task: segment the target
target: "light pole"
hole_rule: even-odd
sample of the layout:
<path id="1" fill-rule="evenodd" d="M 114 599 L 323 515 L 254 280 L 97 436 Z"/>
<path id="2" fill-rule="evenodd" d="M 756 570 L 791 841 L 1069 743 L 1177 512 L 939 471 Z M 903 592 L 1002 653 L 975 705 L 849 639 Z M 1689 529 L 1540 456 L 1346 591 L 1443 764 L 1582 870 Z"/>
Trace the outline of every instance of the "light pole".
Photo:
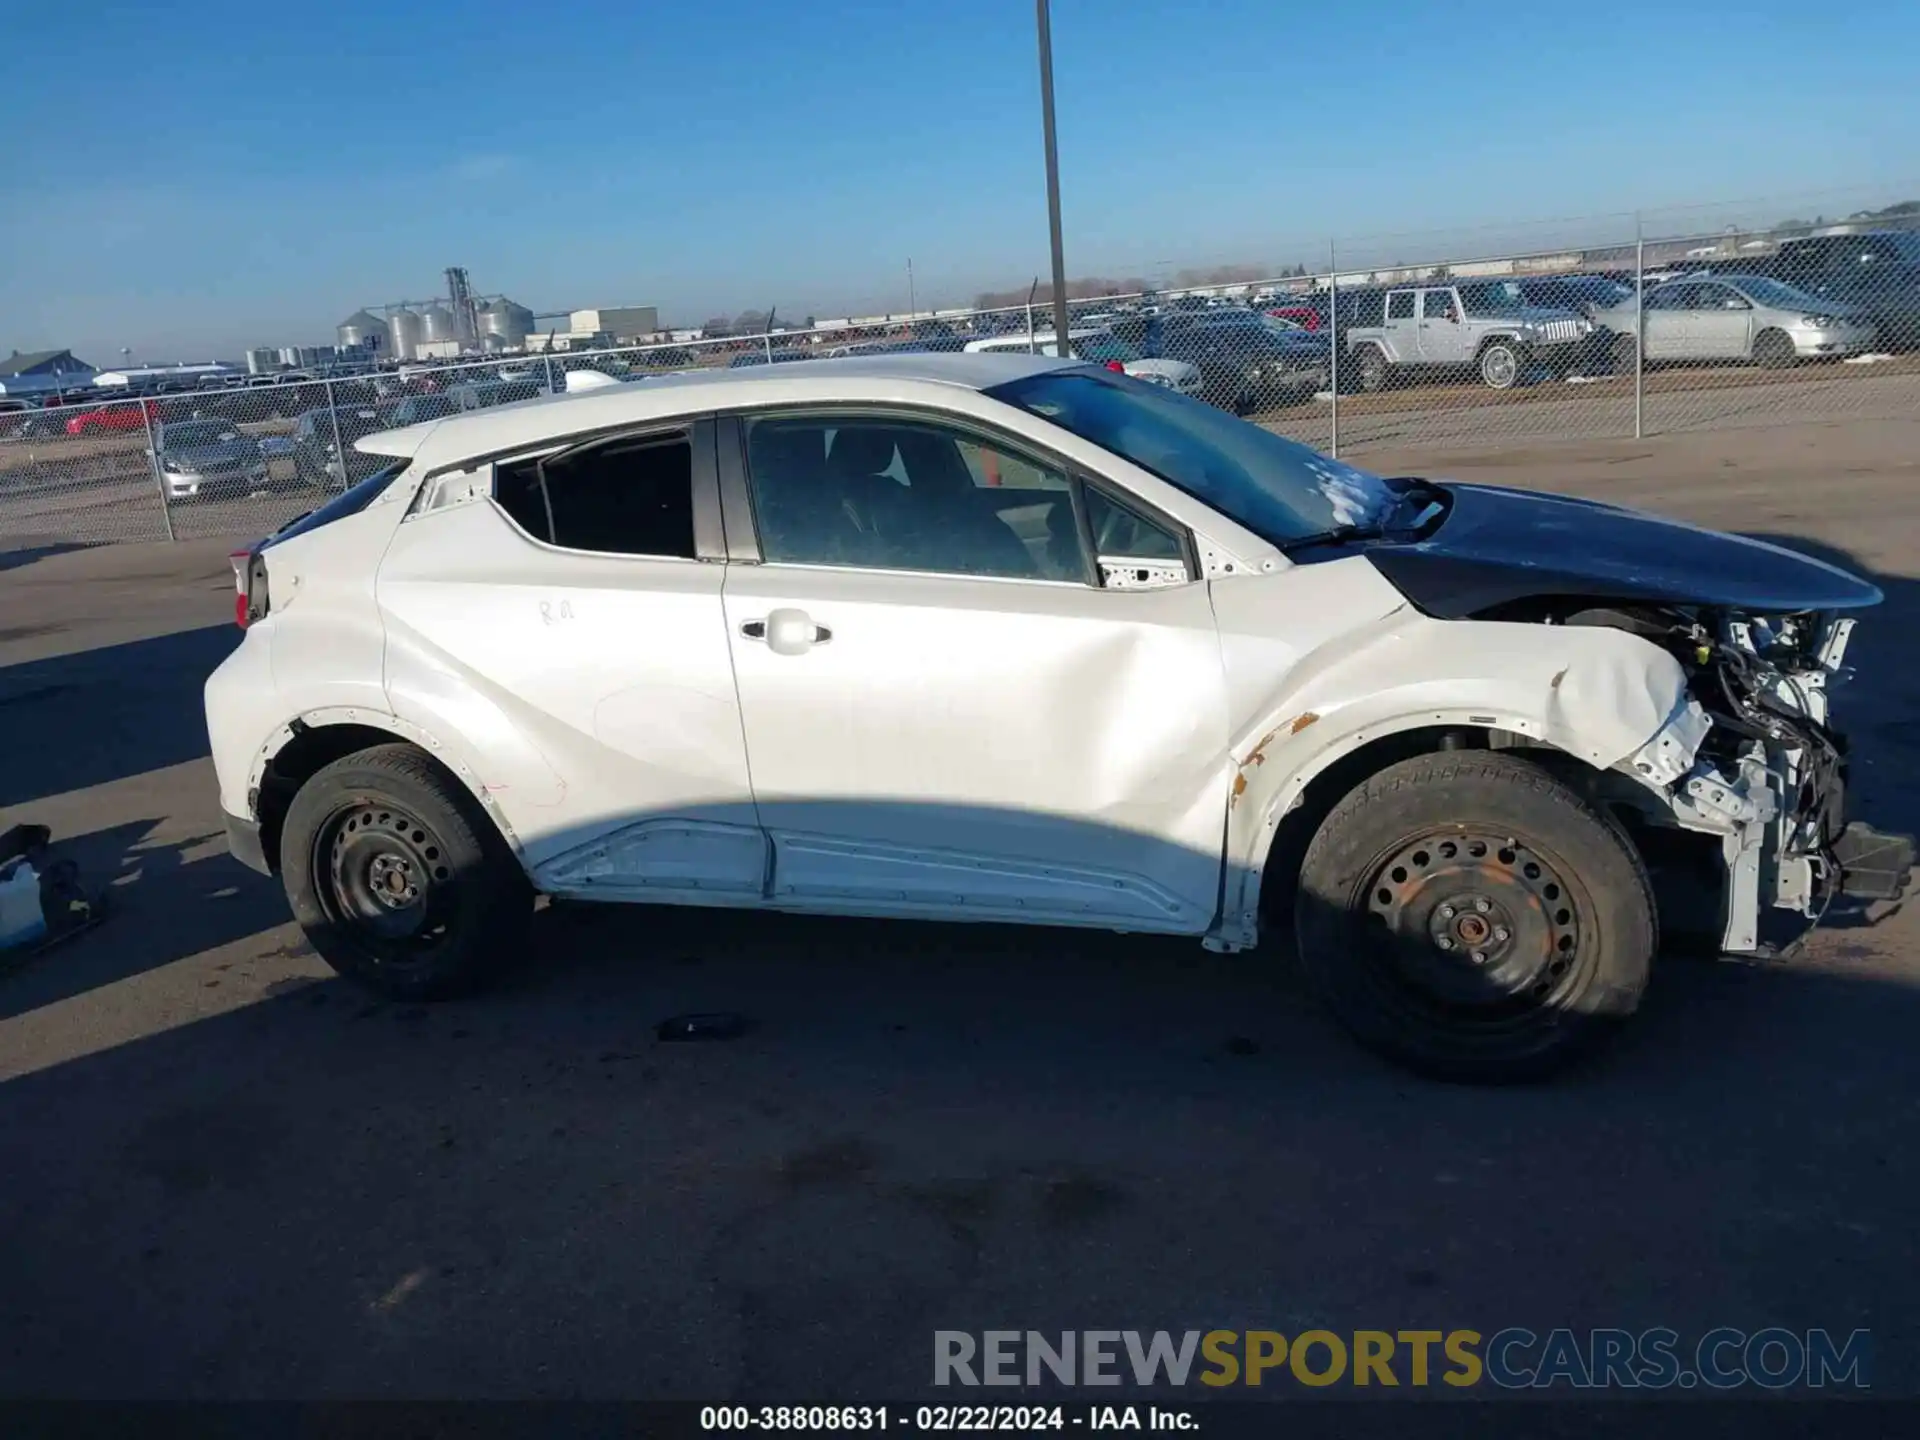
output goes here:
<path id="1" fill-rule="evenodd" d="M 910 321 L 917 313 L 917 309 L 912 262 L 909 256 L 906 262 L 907 281 L 909 289 L 909 317 Z"/>
<path id="2" fill-rule="evenodd" d="M 1069 330 L 1058 171 L 1049 0 L 1036 0 L 1038 42 L 1050 232 L 1056 355 L 1066 358 L 1069 348 Z"/>

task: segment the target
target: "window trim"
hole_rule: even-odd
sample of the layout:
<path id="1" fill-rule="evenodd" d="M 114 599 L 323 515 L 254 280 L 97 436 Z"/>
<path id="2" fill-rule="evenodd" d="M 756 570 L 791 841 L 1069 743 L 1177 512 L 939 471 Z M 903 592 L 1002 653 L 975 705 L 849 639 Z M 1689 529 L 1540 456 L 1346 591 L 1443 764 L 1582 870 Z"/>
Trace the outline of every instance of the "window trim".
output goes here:
<path id="1" fill-rule="evenodd" d="M 448 473 L 489 468 L 490 474 L 485 500 L 520 539 L 549 553 L 615 561 L 691 564 L 723 562 L 727 558 L 716 473 L 715 421 L 711 414 L 616 427 L 526 446 L 462 464 L 438 467 L 425 478 L 429 483 Z M 532 460 L 537 466 L 627 440 L 666 440 L 681 439 L 689 446 L 694 555 L 688 556 L 642 554 L 564 546 L 530 532 L 501 503 L 497 494 L 500 466 Z"/>
<path id="2" fill-rule="evenodd" d="M 721 496 L 733 563 L 776 565 L 787 568 L 879 575 L 904 575 L 1104 590 L 1083 493 L 1089 485 L 1174 534 L 1181 542 L 1189 585 L 1201 579 L 1197 539 L 1191 527 L 1121 485 L 1052 450 L 987 421 L 930 406 L 887 402 L 827 402 L 744 406 L 717 414 Z M 1066 477 L 1087 573 L 1079 580 L 1056 580 L 1015 576 L 972 575 L 948 570 L 888 569 L 857 565 L 834 565 L 765 560 L 754 513 L 746 456 L 747 422 L 757 419 L 827 417 L 831 416 L 929 424 L 983 441 Z"/>

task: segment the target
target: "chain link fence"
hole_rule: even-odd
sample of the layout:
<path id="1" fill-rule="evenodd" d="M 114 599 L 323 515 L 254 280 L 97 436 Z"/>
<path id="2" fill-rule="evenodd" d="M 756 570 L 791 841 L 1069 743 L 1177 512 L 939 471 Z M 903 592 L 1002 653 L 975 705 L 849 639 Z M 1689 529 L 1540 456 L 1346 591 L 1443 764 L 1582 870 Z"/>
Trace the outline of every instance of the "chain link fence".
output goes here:
<path id="1" fill-rule="evenodd" d="M 1920 214 L 1826 232 L 1799 224 L 1760 231 L 1713 223 L 1695 211 L 1661 226 L 1631 216 L 1589 225 L 1586 242 L 1476 258 L 1469 241 L 1331 242 L 1320 273 L 1081 296 L 1070 301 L 1070 353 L 1235 411 L 1325 451 L 1358 459 L 1387 450 L 1443 464 L 1447 451 L 1792 423 L 1898 420 L 1920 417 Z M 590 368 L 627 381 L 670 373 L 913 350 L 1058 350 L 1049 297 L 1036 286 L 1027 304 L 836 322 L 800 330 L 591 351 L 546 349 L 445 363 L 405 362 L 322 378 L 252 377 L 247 383 L 185 393 L 89 398 L 0 413 L 0 535 L 14 541 L 113 541 L 255 536 L 275 529 L 376 468 L 353 444 L 368 433 L 567 390 L 569 373 Z M 1423 263 L 1380 262 L 1425 244 Z"/>

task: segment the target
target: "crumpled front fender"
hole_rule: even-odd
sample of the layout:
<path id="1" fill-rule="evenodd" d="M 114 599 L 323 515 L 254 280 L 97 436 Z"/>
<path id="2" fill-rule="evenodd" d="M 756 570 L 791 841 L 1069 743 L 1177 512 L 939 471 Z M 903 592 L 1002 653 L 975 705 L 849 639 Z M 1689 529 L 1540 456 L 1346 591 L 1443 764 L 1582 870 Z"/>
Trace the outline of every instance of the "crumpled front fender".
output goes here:
<path id="1" fill-rule="evenodd" d="M 1231 946 L 1253 943 L 1262 871 L 1278 825 L 1316 776 L 1361 746 L 1401 732 L 1428 727 L 1464 727 L 1501 731 L 1561 750 L 1600 770 L 1621 766 L 1643 784 L 1662 787 L 1685 769 L 1706 730 L 1704 724 L 1681 723 L 1698 708 L 1688 695 L 1685 673 L 1675 657 L 1645 639 L 1611 628 L 1436 620 L 1402 611 L 1303 660 L 1246 723 L 1236 725 L 1231 749 L 1235 770 L 1228 822 L 1228 870 L 1222 912 L 1212 938 Z"/>

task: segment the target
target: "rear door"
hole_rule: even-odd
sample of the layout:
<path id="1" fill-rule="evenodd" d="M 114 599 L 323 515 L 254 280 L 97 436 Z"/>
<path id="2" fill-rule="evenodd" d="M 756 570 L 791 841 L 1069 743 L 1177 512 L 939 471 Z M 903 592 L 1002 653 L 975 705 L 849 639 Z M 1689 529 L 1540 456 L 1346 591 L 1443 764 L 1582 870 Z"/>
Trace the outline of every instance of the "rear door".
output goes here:
<path id="1" fill-rule="evenodd" d="M 1643 302 L 1643 354 L 1650 359 L 1671 359 L 1692 358 L 1686 351 L 1688 340 L 1687 323 L 1697 286 L 1689 282 L 1669 282 L 1649 292 Z"/>
<path id="2" fill-rule="evenodd" d="M 1409 289 L 1392 291 L 1387 295 L 1384 326 L 1389 343 L 1391 357 L 1397 361 L 1407 362 L 1418 360 L 1421 356 L 1418 310 L 1418 292 Z"/>
<path id="3" fill-rule="evenodd" d="M 762 560 L 728 565 L 725 605 L 757 808 L 774 845 L 773 903 L 790 908 L 1029 920 L 1201 933 L 1216 912 L 1228 777 L 1224 678 L 1212 611 L 1183 530 L 1090 496 L 1062 465 L 988 432 L 922 413 L 768 412 L 742 420 L 743 447 L 721 451 L 742 467 L 739 514 L 751 513 Z M 1097 570 L 1090 540 L 1096 518 L 1113 545 L 1137 551 Z"/>
<path id="4" fill-rule="evenodd" d="M 387 626 L 387 689 L 395 712 L 433 733 L 465 737 L 486 767 L 479 778 L 511 822 L 539 882 L 562 894 L 758 903 L 766 872 L 766 845 L 753 808 L 723 611 L 724 557 L 713 478 L 713 422 L 612 436 L 546 457 L 520 460 L 427 482 L 418 512 L 401 525 L 380 571 L 379 598 Z"/>

